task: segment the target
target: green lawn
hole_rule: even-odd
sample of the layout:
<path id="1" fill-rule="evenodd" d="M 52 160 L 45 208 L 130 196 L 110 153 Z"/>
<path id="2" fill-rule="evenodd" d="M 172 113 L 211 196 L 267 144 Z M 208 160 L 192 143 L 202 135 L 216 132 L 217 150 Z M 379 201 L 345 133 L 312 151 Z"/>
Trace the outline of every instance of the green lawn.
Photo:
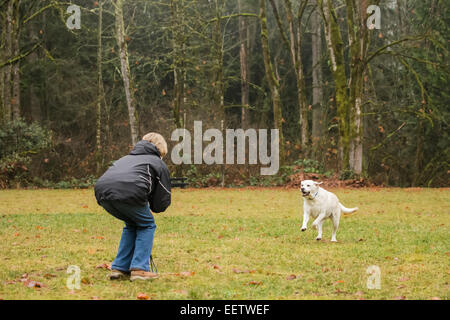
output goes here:
<path id="1" fill-rule="evenodd" d="M 141 292 L 151 299 L 416 299 L 448 299 L 450 288 L 450 215 L 450 189 L 412 189 L 374 188 L 353 190 L 333 189 L 346 207 L 358 206 L 360 210 L 355 214 L 342 217 L 337 236 L 339 243 L 331 243 L 331 220 L 324 223 L 324 241 L 315 241 L 316 231 L 310 228 L 305 232 L 300 232 L 302 217 L 302 200 L 298 191 L 290 189 L 173 189 L 172 205 L 167 212 L 155 215 L 157 226 L 153 254 L 161 278 L 150 282 L 111 281 L 106 278 L 110 271 L 97 266 L 111 263 L 115 256 L 123 225 L 97 205 L 92 190 L 0 190 L 0 299 L 136 299 Z M 71 264 L 81 268 L 81 289 L 67 289 L 66 282 L 70 275 L 66 271 Z M 381 272 L 381 289 L 367 289 L 367 267 L 377 265 Z"/>

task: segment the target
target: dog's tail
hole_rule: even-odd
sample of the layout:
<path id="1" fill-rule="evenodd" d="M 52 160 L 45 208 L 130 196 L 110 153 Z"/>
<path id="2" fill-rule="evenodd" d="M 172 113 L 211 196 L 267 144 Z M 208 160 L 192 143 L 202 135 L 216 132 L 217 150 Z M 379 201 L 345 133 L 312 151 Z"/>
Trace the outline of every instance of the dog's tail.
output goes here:
<path id="1" fill-rule="evenodd" d="M 340 202 L 339 204 L 340 208 L 343 213 L 345 214 L 349 214 L 354 212 L 358 210 L 358 207 L 352 208 L 348 208 L 344 207 Z"/>

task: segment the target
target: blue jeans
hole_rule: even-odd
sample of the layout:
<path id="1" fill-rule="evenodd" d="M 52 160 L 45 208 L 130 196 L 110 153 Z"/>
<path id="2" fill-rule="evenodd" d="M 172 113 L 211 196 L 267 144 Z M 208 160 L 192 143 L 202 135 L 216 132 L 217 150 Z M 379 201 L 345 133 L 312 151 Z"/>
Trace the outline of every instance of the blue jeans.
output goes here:
<path id="1" fill-rule="evenodd" d="M 156 226 L 154 219 L 149 207 L 148 203 L 144 206 L 134 206 L 118 201 L 111 201 L 103 200 L 100 204 L 105 210 L 113 216 L 125 222 L 116 258 L 113 262 L 111 268 L 113 269 L 127 272 L 131 270 L 139 270 L 150 271 L 149 259 L 151 255 L 155 230 Z"/>

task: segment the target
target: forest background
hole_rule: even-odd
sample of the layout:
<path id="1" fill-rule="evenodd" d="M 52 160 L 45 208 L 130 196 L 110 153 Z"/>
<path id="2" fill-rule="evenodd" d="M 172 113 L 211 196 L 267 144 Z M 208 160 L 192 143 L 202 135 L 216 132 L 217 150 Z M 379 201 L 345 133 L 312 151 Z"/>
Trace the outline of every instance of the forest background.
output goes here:
<path id="1" fill-rule="evenodd" d="M 173 176 L 186 176 L 191 186 L 297 185 L 302 178 L 327 179 L 334 182 L 349 181 L 354 185 L 421 186 L 449 186 L 449 68 L 448 63 L 449 7 L 447 1 L 433 0 L 360 0 L 166 0 L 154 1 L 144 0 L 62 1 L 0 0 L 0 188 L 23 187 L 49 187 L 66 188 L 91 186 L 113 161 L 126 154 L 145 132 L 156 131 L 164 135 L 169 143 L 169 154 L 166 159 Z M 174 165 L 170 158 L 170 150 L 177 142 L 169 140 L 174 129 L 183 127 L 193 133 L 194 121 L 202 121 L 204 130 L 208 128 L 280 129 L 280 168 L 277 176 L 259 176 L 259 165 L 225 165 Z"/>

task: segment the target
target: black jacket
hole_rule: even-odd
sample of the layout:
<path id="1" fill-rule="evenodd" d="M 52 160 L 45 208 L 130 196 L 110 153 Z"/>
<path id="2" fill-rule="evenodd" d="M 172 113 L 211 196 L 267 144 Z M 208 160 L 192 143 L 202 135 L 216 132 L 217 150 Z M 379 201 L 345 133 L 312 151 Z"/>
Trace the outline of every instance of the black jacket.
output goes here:
<path id="1" fill-rule="evenodd" d="M 158 213 L 165 211 L 171 202 L 171 186 L 169 172 L 167 166 L 162 160 L 159 152 L 155 145 L 147 141 L 143 140 L 138 142 L 130 154 L 114 162 L 112 166 L 98 179 L 94 189 L 97 202 L 100 204 L 102 200 L 117 200 L 134 205 L 139 205 L 143 206 L 149 201 L 151 211 Z"/>

